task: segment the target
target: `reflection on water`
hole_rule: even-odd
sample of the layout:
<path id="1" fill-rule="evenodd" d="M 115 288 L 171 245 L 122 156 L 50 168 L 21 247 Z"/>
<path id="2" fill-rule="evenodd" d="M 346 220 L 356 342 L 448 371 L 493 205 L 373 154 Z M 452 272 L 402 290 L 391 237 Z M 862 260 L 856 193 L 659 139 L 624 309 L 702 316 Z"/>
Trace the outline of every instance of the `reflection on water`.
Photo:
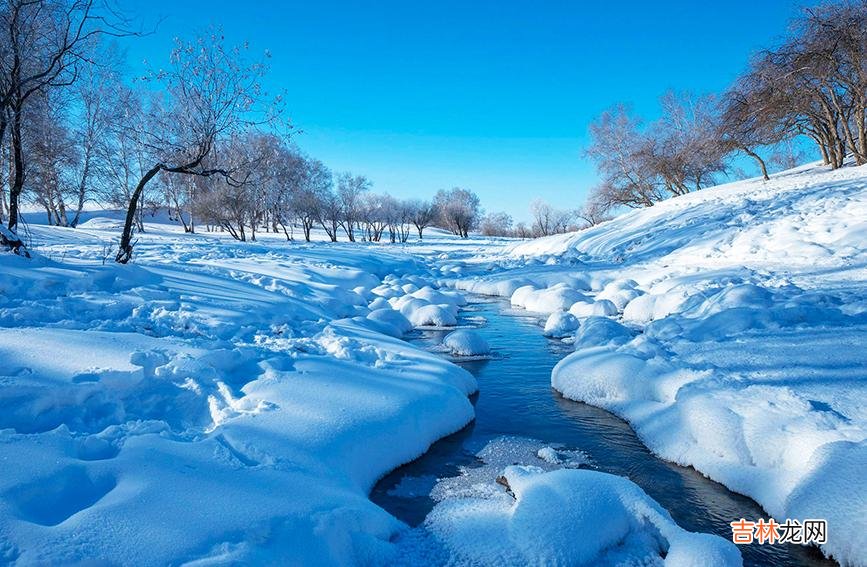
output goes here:
<path id="1" fill-rule="evenodd" d="M 680 526 L 692 531 L 712 532 L 730 539 L 729 522 L 740 518 L 755 519 L 768 516 L 756 503 L 706 478 L 691 468 L 677 466 L 655 457 L 640 441 L 627 423 L 604 410 L 562 398 L 550 385 L 551 368 L 572 349 L 563 343 L 543 338 L 536 320 L 525 313 L 511 311 L 502 301 L 481 300 L 469 306 L 463 314 L 464 322 L 483 317 L 487 324 L 478 329 L 499 356 L 495 359 L 462 363 L 464 367 L 475 375 L 481 392 L 472 398 L 477 419 L 461 431 L 434 444 L 425 456 L 388 474 L 372 489 L 371 500 L 412 526 L 420 524 L 435 503 L 426 495 L 408 497 L 405 491 L 393 490 L 404 477 L 447 477 L 459 475 L 459 466 L 472 466 L 478 462 L 474 455 L 492 439 L 504 435 L 522 436 L 581 450 L 589 455 L 597 469 L 630 478 L 667 509 Z M 794 545 L 740 546 L 746 565 L 837 565 L 824 559 L 818 550 Z M 431 347 L 439 344 L 447 331 L 424 331 L 411 340 L 420 346 Z"/>

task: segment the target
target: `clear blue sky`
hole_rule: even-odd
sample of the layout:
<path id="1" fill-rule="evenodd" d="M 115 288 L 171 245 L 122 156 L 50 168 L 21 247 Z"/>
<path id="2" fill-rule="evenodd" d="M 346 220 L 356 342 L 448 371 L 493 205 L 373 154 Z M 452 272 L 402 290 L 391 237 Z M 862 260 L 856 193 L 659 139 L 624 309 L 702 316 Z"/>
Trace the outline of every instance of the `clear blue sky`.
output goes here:
<path id="1" fill-rule="evenodd" d="M 291 121 L 304 132 L 295 139 L 302 148 L 337 171 L 348 170 L 369 176 L 376 190 L 399 196 L 431 196 L 439 187 L 464 186 L 478 192 L 487 211 L 505 210 L 518 220 L 526 218 L 528 202 L 539 196 L 560 207 L 578 207 L 595 181 L 595 170 L 581 155 L 590 121 L 601 111 L 619 101 L 632 103 L 636 111 L 652 119 L 657 111 L 657 99 L 665 90 L 720 91 L 743 69 L 751 52 L 777 40 L 803 2 L 795 0 L 729 0 L 704 4 L 692 1 L 541 1 L 527 2 L 454 0 L 434 1 L 391 0 L 378 2 L 190 0 L 121 1 L 121 5 L 152 24 L 158 15 L 165 18 L 153 36 L 125 41 L 133 67 L 145 58 L 158 65 L 167 59 L 173 36 L 190 36 L 212 24 L 221 25 L 232 43 L 249 40 L 254 51 L 269 49 L 272 53 L 271 90 L 286 89 Z"/>

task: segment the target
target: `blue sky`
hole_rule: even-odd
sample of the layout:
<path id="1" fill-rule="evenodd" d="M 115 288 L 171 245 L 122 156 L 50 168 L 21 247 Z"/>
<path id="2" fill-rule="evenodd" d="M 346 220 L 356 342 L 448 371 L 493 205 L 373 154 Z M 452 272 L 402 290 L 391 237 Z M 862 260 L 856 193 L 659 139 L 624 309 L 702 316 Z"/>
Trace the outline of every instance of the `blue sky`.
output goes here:
<path id="1" fill-rule="evenodd" d="M 431 196 L 437 189 L 460 185 L 476 191 L 488 211 L 504 210 L 519 220 L 527 218 L 528 202 L 539 196 L 562 208 L 579 206 L 596 179 L 594 168 L 582 157 L 589 122 L 601 111 L 619 101 L 631 103 L 637 112 L 651 119 L 656 115 L 658 97 L 668 89 L 702 92 L 723 90 L 744 67 L 751 52 L 774 42 L 803 3 L 791 0 L 732 0 L 704 5 L 692 1 L 632 2 L 385 1 L 381 2 L 189 0 L 151 0 L 146 4 L 129 0 L 120 3 L 152 24 L 158 15 L 164 18 L 154 35 L 125 42 L 133 69 L 145 58 L 157 65 L 167 59 L 173 36 L 189 36 L 213 24 L 222 26 L 231 43 L 249 40 L 254 51 L 270 49 L 272 69 L 268 82 L 272 90 L 285 89 L 292 122 L 303 132 L 295 139 L 302 148 L 337 171 L 348 170 L 369 176 L 376 190 L 399 196 Z"/>

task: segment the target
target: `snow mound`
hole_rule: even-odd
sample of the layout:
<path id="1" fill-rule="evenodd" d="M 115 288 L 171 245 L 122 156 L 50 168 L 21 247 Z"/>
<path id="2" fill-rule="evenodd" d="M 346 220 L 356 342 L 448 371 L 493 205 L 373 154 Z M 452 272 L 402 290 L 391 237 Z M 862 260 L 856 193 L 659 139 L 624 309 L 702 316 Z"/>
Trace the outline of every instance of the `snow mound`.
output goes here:
<path id="1" fill-rule="evenodd" d="M 524 286 L 515 291 L 511 298 L 512 306 L 521 307 L 529 311 L 544 313 L 553 313 L 568 310 L 575 302 L 587 300 L 587 296 L 580 292 L 571 288 L 565 283 L 559 283 L 549 288 L 535 289 L 531 286 Z"/>
<path id="2" fill-rule="evenodd" d="M 632 330 L 613 320 L 605 317 L 591 316 L 584 320 L 580 328 L 576 334 L 574 346 L 576 350 L 597 346 L 603 346 L 612 345 L 619 346 L 631 341 L 635 334 Z"/>
<path id="3" fill-rule="evenodd" d="M 455 284 L 455 288 L 482 295 L 504 297 L 508 298 L 512 296 L 516 290 L 531 283 L 529 279 L 523 278 L 495 281 L 487 281 L 479 279 L 465 280 L 458 280 Z"/>
<path id="4" fill-rule="evenodd" d="M 443 345 L 448 348 L 451 353 L 456 356 L 478 356 L 490 353 L 490 347 L 483 337 L 477 332 L 470 330 L 461 329 L 450 333 L 443 339 Z"/>
<path id="5" fill-rule="evenodd" d="M 593 316 L 614 316 L 618 314 L 618 309 L 615 303 L 606 299 L 599 299 L 591 303 L 580 301 L 572 305 L 569 309 L 569 313 L 579 318 L 583 318 Z"/>
<path id="6" fill-rule="evenodd" d="M 387 334 L 398 337 L 412 330 L 412 325 L 407 318 L 402 315 L 399 311 L 395 311 L 389 307 L 372 311 L 367 315 L 367 319 L 387 325 L 395 330 Z"/>
<path id="7" fill-rule="evenodd" d="M 455 326 L 457 323 L 456 315 L 445 305 L 433 305 L 427 304 L 411 310 L 409 316 L 409 320 L 414 327 L 422 327 L 426 326 L 439 327 L 444 327 Z"/>
<path id="8" fill-rule="evenodd" d="M 461 306 L 466 305 L 466 301 L 461 294 L 452 292 L 435 290 L 427 286 L 412 293 L 411 296 L 420 299 L 424 300 L 432 304 L 449 304 L 457 306 Z"/>
<path id="9" fill-rule="evenodd" d="M 575 332 L 579 326 L 578 319 L 570 313 L 561 311 L 553 313 L 549 316 L 545 323 L 543 332 L 545 336 L 556 338 L 560 338 L 568 336 Z"/>

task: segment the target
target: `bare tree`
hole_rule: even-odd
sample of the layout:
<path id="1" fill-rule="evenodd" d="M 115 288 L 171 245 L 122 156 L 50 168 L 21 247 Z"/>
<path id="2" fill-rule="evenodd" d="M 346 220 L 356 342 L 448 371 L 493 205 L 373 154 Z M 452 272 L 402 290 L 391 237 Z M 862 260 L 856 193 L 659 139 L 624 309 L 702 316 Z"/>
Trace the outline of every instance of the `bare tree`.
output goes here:
<path id="1" fill-rule="evenodd" d="M 26 164 L 23 133 L 25 107 L 33 97 L 55 88 L 72 85 L 77 78 L 94 40 L 101 35 L 131 35 L 122 28 L 125 22 L 117 21 L 117 12 L 107 9 L 91 0 L 9 0 L 0 7 L 0 145 L 4 145 L 7 129 L 11 135 L 10 153 L 12 168 L 8 208 L 8 237 L 2 237 L 6 246 L 20 250 L 22 243 L 15 235 L 19 219 L 19 205 L 26 178 Z"/>
<path id="2" fill-rule="evenodd" d="M 504 212 L 497 212 L 485 215 L 481 220 L 479 224 L 479 229 L 482 235 L 487 236 L 511 236 L 513 233 L 512 229 L 513 221 L 512 217 L 508 214 Z"/>
<path id="3" fill-rule="evenodd" d="M 396 203 L 395 216 L 395 222 L 392 223 L 392 236 L 396 235 L 399 242 L 404 243 L 408 241 L 412 228 L 413 215 L 415 211 L 413 203 L 399 199 Z"/>
<path id="4" fill-rule="evenodd" d="M 317 211 L 317 220 L 332 242 L 337 242 L 337 238 L 338 230 L 341 225 L 341 219 L 343 212 L 342 202 L 336 193 L 329 186 L 327 191 L 325 191 L 321 194 Z"/>
<path id="5" fill-rule="evenodd" d="M 303 161 L 303 173 L 300 186 L 297 191 L 292 194 L 290 206 L 301 222 L 305 240 L 310 243 L 311 237 L 311 232 L 316 222 L 322 222 L 326 226 L 324 215 L 328 200 L 332 195 L 332 174 L 319 160 L 308 159 Z M 336 240 L 336 224 L 331 233 L 332 241 Z"/>
<path id="6" fill-rule="evenodd" d="M 665 190 L 673 196 L 686 194 L 692 190 L 699 190 L 714 181 L 714 175 L 726 172 L 725 156 L 729 152 L 719 137 L 716 100 L 711 96 L 697 97 L 688 93 L 678 94 L 670 91 L 661 98 L 662 116 L 652 127 L 644 150 L 643 163 L 658 175 Z"/>
<path id="7" fill-rule="evenodd" d="M 133 195 L 138 181 L 146 171 L 150 157 L 148 149 L 142 141 L 141 136 L 145 129 L 144 106 L 139 93 L 119 84 L 113 84 L 115 95 L 109 112 L 113 116 L 108 128 L 108 135 L 105 143 L 97 145 L 98 159 L 103 171 L 104 182 L 100 183 L 97 189 L 98 198 L 107 204 L 120 208 L 127 208 Z M 144 231 L 143 214 L 146 192 L 141 191 L 138 198 L 139 202 L 134 217 L 135 228 L 140 232 Z"/>
<path id="8" fill-rule="evenodd" d="M 383 198 L 384 204 L 383 208 L 388 229 L 390 242 L 394 243 L 399 242 L 404 243 L 408 240 L 411 228 L 411 207 L 407 202 L 395 198 L 386 194 Z"/>
<path id="9" fill-rule="evenodd" d="M 98 52 L 100 62 L 88 61 L 83 63 L 80 78 L 74 86 L 75 105 L 78 109 L 78 114 L 75 118 L 76 126 L 73 131 L 73 136 L 78 152 L 70 198 L 74 207 L 74 213 L 68 224 L 73 228 L 77 226 L 86 203 L 92 196 L 91 187 L 107 174 L 104 165 L 98 158 L 105 153 L 104 146 L 109 143 L 111 127 L 117 118 L 109 101 L 116 96 L 119 79 L 117 69 L 119 65 L 117 52 L 113 47 Z"/>
<path id="10" fill-rule="evenodd" d="M 437 214 L 436 207 L 429 201 L 414 200 L 409 203 L 410 211 L 410 220 L 418 232 L 419 240 L 423 240 L 423 233 L 424 229 L 431 225 L 436 218 Z"/>
<path id="11" fill-rule="evenodd" d="M 273 135 L 270 143 L 272 147 L 268 158 L 261 167 L 267 168 L 267 173 L 264 177 L 265 183 L 264 195 L 267 219 L 275 233 L 280 226 L 287 240 L 293 240 L 294 234 L 294 223 L 296 218 L 300 219 L 300 213 L 295 209 L 296 201 L 295 196 L 303 189 L 307 173 L 307 163 L 305 159 L 297 150 Z"/>
<path id="12" fill-rule="evenodd" d="M 229 139 L 252 127 L 260 125 L 273 118 L 273 109 L 259 83 L 267 68 L 261 63 L 247 63 L 243 58 L 244 48 L 226 48 L 221 33 L 213 31 L 191 42 L 177 40 L 168 69 L 151 72 L 148 78 L 162 87 L 166 97 L 153 99 L 147 113 L 144 130 L 135 133 L 149 151 L 150 164 L 138 182 L 129 200 L 124 228 L 116 261 L 123 264 L 129 261 L 133 251 L 132 241 L 134 222 L 139 200 L 148 182 L 161 172 L 205 176 L 222 176 L 231 186 L 243 182 L 233 178 L 234 170 L 221 163 L 216 147 L 220 140 Z"/>
<path id="13" fill-rule="evenodd" d="M 372 242 L 376 242 L 380 241 L 383 233 L 395 216 L 396 201 L 391 196 L 368 193 L 362 196 L 360 204 L 358 206 L 358 220 L 363 226 L 363 239 Z"/>
<path id="14" fill-rule="evenodd" d="M 75 163 L 77 158 L 71 133 L 65 120 L 66 102 L 57 91 L 46 91 L 33 98 L 24 113 L 25 123 L 22 129 L 22 153 L 28 156 L 29 172 L 24 190 L 32 199 L 46 211 L 48 225 L 68 226 L 65 198 L 70 182 L 69 174 Z"/>
<path id="15" fill-rule="evenodd" d="M 369 180 L 365 177 L 360 175 L 354 175 L 348 171 L 339 175 L 337 181 L 337 195 L 341 204 L 342 210 L 339 221 L 350 242 L 355 242 L 355 228 L 361 220 L 362 200 L 363 194 L 370 190 L 371 184 Z"/>
<path id="16" fill-rule="evenodd" d="M 594 226 L 610 219 L 610 210 L 613 204 L 605 199 L 604 193 L 593 189 L 582 207 L 575 212 L 576 218 L 585 223 L 587 227 Z"/>
<path id="17" fill-rule="evenodd" d="M 469 190 L 456 187 L 449 190 L 439 190 L 433 200 L 441 223 L 456 235 L 466 239 L 470 231 L 476 227 L 481 213 L 479 197 Z"/>
<path id="18" fill-rule="evenodd" d="M 807 136 L 815 142 L 824 162 L 835 168 L 842 166 L 847 153 L 853 154 L 856 164 L 867 163 L 867 124 L 864 119 L 867 102 L 867 71 L 864 66 L 867 55 L 867 3 L 860 1 L 844 1 L 807 10 L 793 22 L 791 35 L 778 47 L 761 53 L 753 59 L 749 69 L 726 95 L 721 129 L 725 140 L 734 148 L 756 159 L 767 180 L 767 167 L 755 151 L 755 147 L 776 145 L 798 135 Z"/>
<path id="19" fill-rule="evenodd" d="M 644 161 L 647 152 L 648 138 L 642 133 L 640 121 L 632 115 L 623 104 L 602 113 L 590 126 L 591 142 L 586 151 L 586 155 L 595 161 L 610 199 L 614 203 L 633 208 L 647 207 L 660 200 L 662 196 L 653 173 Z"/>

